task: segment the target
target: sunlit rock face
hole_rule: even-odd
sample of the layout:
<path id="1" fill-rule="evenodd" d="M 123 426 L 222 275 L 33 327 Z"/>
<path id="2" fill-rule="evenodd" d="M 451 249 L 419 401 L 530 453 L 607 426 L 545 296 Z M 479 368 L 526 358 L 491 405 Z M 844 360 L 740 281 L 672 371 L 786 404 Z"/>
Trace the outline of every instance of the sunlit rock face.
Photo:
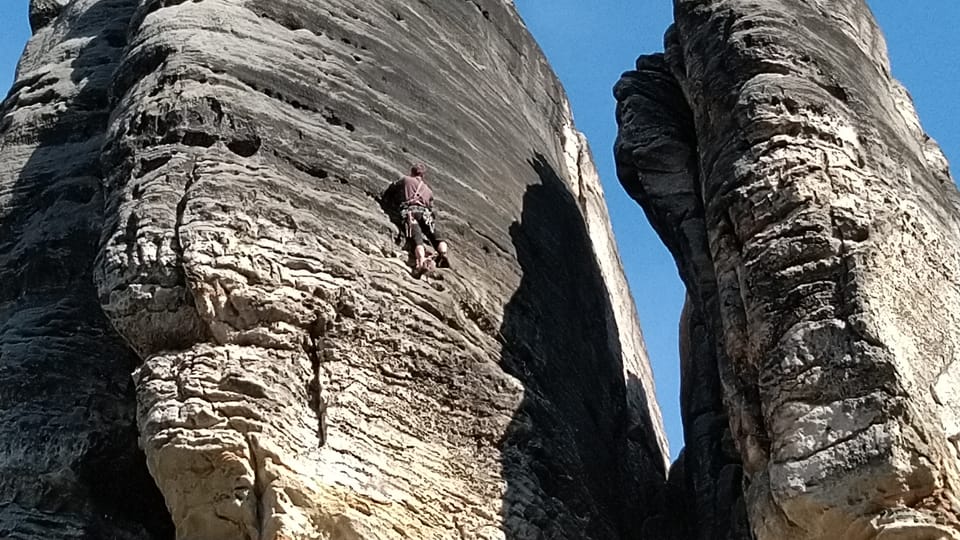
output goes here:
<path id="1" fill-rule="evenodd" d="M 760 539 L 960 539 L 957 444 L 960 427 L 958 307 L 960 303 L 960 256 L 958 194 L 941 151 L 922 130 L 906 90 L 892 78 L 882 35 L 864 1 L 676 1 L 675 25 L 667 33 L 665 54 L 642 57 L 616 86 L 620 132 L 616 150 L 620 181 L 643 208 L 674 255 L 690 296 L 684 318 L 684 415 L 688 446 L 672 481 L 694 500 L 687 533 L 695 538 L 749 538 L 745 519 L 728 519 L 746 511 L 753 534 Z"/>
<path id="2" fill-rule="evenodd" d="M 509 1 L 165 0 L 33 1 L 34 30 L 0 123 L 0 396 L 4 421 L 0 449 L 0 536 L 7 538 L 178 538 L 183 540 L 360 538 L 583 539 L 632 538 L 647 515 L 662 514 L 665 447 L 644 348 L 610 229 L 603 194 L 585 141 L 575 130 L 563 91 Z M 395 237 L 397 230 L 378 200 L 385 187 L 414 162 L 423 161 L 439 200 L 440 228 L 452 245 L 454 267 L 415 281 Z"/>

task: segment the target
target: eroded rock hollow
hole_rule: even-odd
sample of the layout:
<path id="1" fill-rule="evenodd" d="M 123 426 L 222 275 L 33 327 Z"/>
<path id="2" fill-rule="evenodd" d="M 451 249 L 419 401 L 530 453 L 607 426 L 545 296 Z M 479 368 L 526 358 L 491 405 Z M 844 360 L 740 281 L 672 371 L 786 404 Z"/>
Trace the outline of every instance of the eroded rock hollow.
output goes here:
<path id="1" fill-rule="evenodd" d="M 942 152 L 922 130 L 908 94 L 891 75 L 883 37 L 864 1 L 817 1 L 676 0 L 676 21 L 665 38 L 665 53 L 641 57 L 615 88 L 620 133 L 615 149 L 620 180 L 644 210 L 674 256 L 689 295 L 682 325 L 683 408 L 687 446 L 670 479 L 692 504 L 685 534 L 687 538 L 830 539 L 960 539 L 958 456 L 960 425 L 958 306 L 960 302 L 960 199 Z"/>
<path id="2" fill-rule="evenodd" d="M 641 338 L 588 147 L 574 127 L 562 89 L 509 1 L 171 0 L 32 0 L 33 35 L 0 114 L 0 537 L 15 539 L 166 539 L 204 540 L 356 538 L 567 539 L 631 537 L 645 516 L 661 513 L 665 447 Z M 453 246 L 454 267 L 431 279 L 414 280 L 378 195 L 413 162 L 424 161 L 438 197 L 442 231 Z"/>

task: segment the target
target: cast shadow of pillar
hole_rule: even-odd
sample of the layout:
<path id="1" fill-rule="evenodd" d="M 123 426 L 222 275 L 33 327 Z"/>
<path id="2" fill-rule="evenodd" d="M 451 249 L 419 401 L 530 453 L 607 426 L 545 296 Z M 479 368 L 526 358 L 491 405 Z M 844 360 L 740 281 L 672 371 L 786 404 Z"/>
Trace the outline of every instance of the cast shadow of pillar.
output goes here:
<path id="1" fill-rule="evenodd" d="M 0 109 L 0 148 L 15 148 L 26 140 L 37 144 L 17 176 L 0 185 L 0 193 L 11 194 L 0 207 L 0 517 L 0 538 L 30 539 L 166 540 L 173 537 L 173 528 L 160 495 L 148 473 L 143 453 L 138 448 L 133 384 L 130 376 L 138 358 L 113 329 L 102 311 L 93 282 L 92 269 L 99 245 L 103 206 L 98 154 L 111 109 L 107 91 L 115 66 L 125 46 L 127 20 L 139 2 L 129 0 L 96 2 L 80 12 L 60 39 L 86 42 L 71 61 L 69 78 L 80 91 L 63 103 L 60 111 L 40 125 L 17 124 L 9 115 L 16 92 L 50 83 L 55 74 L 21 77 Z"/>
<path id="2" fill-rule="evenodd" d="M 505 307 L 501 332 L 504 342 L 501 355 L 501 367 L 524 385 L 524 398 L 500 444 L 503 474 L 507 484 L 502 513 L 502 525 L 508 539 L 586 539 L 609 540 L 633 537 L 631 524 L 640 524 L 652 498 L 664 482 L 663 464 L 647 449 L 657 444 L 627 444 L 632 427 L 627 407 L 622 357 L 609 298 L 578 203 L 544 156 L 537 153 L 529 162 L 541 181 L 528 187 L 523 199 L 521 220 L 511 226 L 510 233 L 522 272 L 520 286 Z M 645 438 L 634 430 L 633 437 Z"/>

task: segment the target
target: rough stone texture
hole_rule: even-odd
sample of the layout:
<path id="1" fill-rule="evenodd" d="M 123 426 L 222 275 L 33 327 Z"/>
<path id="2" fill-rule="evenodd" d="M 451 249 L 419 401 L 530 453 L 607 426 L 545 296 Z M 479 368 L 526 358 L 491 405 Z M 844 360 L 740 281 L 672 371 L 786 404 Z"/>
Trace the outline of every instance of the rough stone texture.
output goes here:
<path id="1" fill-rule="evenodd" d="M 127 21 L 132 12 L 129 3 L 76 1 L 61 15 L 70 22 L 43 22 L 24 53 L 14 87 L 0 109 L 0 539 L 132 539 L 161 538 L 172 529 L 163 511 L 163 503 L 148 474 L 136 442 L 134 391 L 129 375 L 137 360 L 105 319 L 93 286 L 92 269 L 100 235 L 103 202 L 98 175 L 100 149 L 109 114 L 106 89 L 122 50 Z M 49 14 L 50 2 L 33 2 L 31 14 Z"/>
<path id="2" fill-rule="evenodd" d="M 957 365 L 960 258 L 958 195 L 943 155 L 922 129 L 906 91 L 891 76 L 882 35 L 863 1 L 818 1 L 676 0 L 676 24 L 667 34 L 665 55 L 642 56 L 616 87 L 620 135 L 615 149 L 621 182 L 643 208 L 674 255 L 690 296 L 683 323 L 684 416 L 688 447 L 671 474 L 671 485 L 681 485 L 702 520 L 688 519 L 697 538 L 750 538 L 740 519 L 729 521 L 724 509 L 745 505 L 757 539 L 959 539 Z M 737 447 L 743 473 L 729 457 L 728 439 Z M 736 502 L 738 475 L 744 474 L 743 502 Z"/>
<path id="3" fill-rule="evenodd" d="M 34 34 L 46 26 L 58 16 L 66 5 L 70 3 L 70 0 L 31 0 L 29 7 L 29 21 Z"/>
<path id="4" fill-rule="evenodd" d="M 3 356 L 3 467 L 0 524 L 12 538 L 77 538 L 63 523 L 100 538 L 168 538 L 154 499 L 130 503 L 132 488 L 89 493 L 88 484 L 116 461 L 141 474 L 132 444 L 130 371 L 134 372 L 140 444 L 181 540 L 408 538 L 424 539 L 633 538 L 633 523 L 661 506 L 666 451 L 641 336 L 616 252 L 596 171 L 554 75 L 508 1 L 77 0 L 68 4 L 35 1 L 35 30 L 10 97 L 4 103 L 0 168 Z M 453 246 L 454 268 L 414 281 L 377 196 L 413 161 L 425 161 L 440 202 L 441 227 Z M 28 480 L 61 473 L 47 503 Z M 143 479 L 120 468 L 116 483 Z M 101 460 L 75 474 L 85 455 Z M 60 514 L 54 503 L 78 507 Z M 34 454 L 15 453 L 32 443 Z"/>

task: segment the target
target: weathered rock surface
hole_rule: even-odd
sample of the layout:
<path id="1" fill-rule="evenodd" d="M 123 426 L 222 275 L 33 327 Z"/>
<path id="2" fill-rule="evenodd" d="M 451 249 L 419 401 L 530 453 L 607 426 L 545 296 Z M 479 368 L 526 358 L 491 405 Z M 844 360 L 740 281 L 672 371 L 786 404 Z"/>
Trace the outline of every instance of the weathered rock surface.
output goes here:
<path id="1" fill-rule="evenodd" d="M 139 441 L 180 539 L 449 538 L 629 538 L 638 534 L 631 525 L 658 506 L 666 452 L 645 354 L 589 151 L 573 124 L 563 91 L 509 2 L 492 0 L 418 2 L 316 0 L 78 0 L 69 3 L 33 0 L 35 32 L 3 110 L 0 150 L 0 307 L 3 433 L 0 460 L 0 529 L 4 538 L 167 538 L 158 501 L 145 496 L 143 465 L 133 443 L 133 392 L 128 381 L 134 369 Z M 425 161 L 440 201 L 441 227 L 454 248 L 454 267 L 428 280 L 413 280 L 377 195 L 413 161 Z"/>
<path id="2" fill-rule="evenodd" d="M 51 22 L 62 2 L 34 2 L 31 19 L 37 32 L 24 53 L 14 88 L 2 107 L 0 126 L 0 538 L 127 539 L 160 538 L 171 529 L 160 498 L 137 449 L 133 387 L 129 375 L 137 359 L 111 327 L 98 303 L 91 273 L 101 230 L 103 199 L 98 174 L 100 149 L 110 113 L 106 91 L 123 49 L 123 38 L 133 7 L 119 2 L 74 2 L 62 15 L 70 24 Z"/>
<path id="3" fill-rule="evenodd" d="M 675 257 L 690 297 L 683 321 L 684 419 L 688 444 L 670 479 L 694 504 L 685 534 L 697 538 L 751 538 L 738 509 L 746 507 L 753 535 L 759 539 L 960 539 L 960 503 L 958 499 L 958 308 L 960 304 L 960 255 L 958 194 L 941 151 L 922 130 L 907 93 L 891 76 L 883 38 L 864 2 L 816 1 L 676 0 L 676 25 L 667 33 L 665 54 L 642 57 L 616 86 L 620 135 L 615 149 L 621 182 L 640 204 Z"/>

